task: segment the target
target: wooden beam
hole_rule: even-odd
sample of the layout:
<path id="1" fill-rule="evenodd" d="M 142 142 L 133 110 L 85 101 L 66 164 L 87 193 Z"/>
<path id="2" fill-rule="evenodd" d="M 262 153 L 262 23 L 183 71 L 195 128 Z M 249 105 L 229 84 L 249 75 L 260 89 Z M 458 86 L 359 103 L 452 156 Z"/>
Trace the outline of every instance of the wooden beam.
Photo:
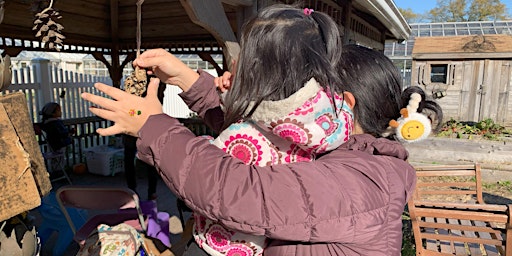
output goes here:
<path id="1" fill-rule="evenodd" d="M 110 0 L 111 32 L 112 43 L 111 50 L 112 48 L 111 55 L 111 66 L 109 70 L 110 76 L 112 80 L 114 88 L 120 88 L 122 75 L 122 68 L 120 67 L 119 56 L 119 11 L 118 0 Z"/>
<path id="2" fill-rule="evenodd" d="M 127 63 L 134 60 L 136 57 L 136 52 L 131 52 L 129 53 L 128 53 L 126 57 L 123 61 L 120 66 L 120 69 L 123 70 Z"/>
<path id="3" fill-rule="evenodd" d="M 222 4 L 223 3 L 235 6 L 242 6 L 246 7 L 251 6 L 255 3 L 254 2 L 253 0 L 222 0 Z"/>
<path id="4" fill-rule="evenodd" d="M 512 52 L 489 53 L 483 52 L 481 53 L 422 53 L 412 54 L 412 58 L 415 60 L 440 60 L 471 59 L 508 59 L 512 58 Z"/>
<path id="5" fill-rule="evenodd" d="M 240 51 L 237 39 L 231 27 L 220 0 L 180 0 L 192 22 L 202 27 L 212 34 L 219 43 L 223 49 L 224 54 L 229 64 L 230 63 L 238 58 L 239 51 Z"/>
<path id="6" fill-rule="evenodd" d="M 106 66 L 110 73 L 111 68 L 111 64 L 107 61 L 103 54 L 99 52 L 92 52 L 91 55 L 97 60 L 101 62 Z"/>
<path id="7" fill-rule="evenodd" d="M 9 55 L 11 57 L 15 57 L 24 49 L 18 48 L 7 47 L 6 49 L 5 47 L 3 54 L 2 52 L 2 56 Z"/>
<path id="8" fill-rule="evenodd" d="M 213 58 L 210 53 L 206 52 L 201 52 L 197 54 L 203 61 L 206 61 L 212 65 L 213 65 L 216 71 L 218 76 L 222 76 L 222 75 L 224 71 Z"/>

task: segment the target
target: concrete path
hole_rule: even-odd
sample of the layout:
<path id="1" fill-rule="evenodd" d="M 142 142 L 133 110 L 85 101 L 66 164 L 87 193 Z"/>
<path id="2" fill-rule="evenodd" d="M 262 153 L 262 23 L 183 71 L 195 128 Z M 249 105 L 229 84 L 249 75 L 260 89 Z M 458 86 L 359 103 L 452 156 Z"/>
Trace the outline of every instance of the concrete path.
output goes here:
<path id="1" fill-rule="evenodd" d="M 419 143 L 413 143 L 405 145 L 410 154 L 409 161 L 415 165 L 424 164 L 464 164 L 476 162 L 480 163 L 482 167 L 482 179 L 487 182 L 491 182 L 508 180 L 512 180 L 512 140 L 499 141 L 479 140 L 474 140 L 450 138 L 442 138 L 432 137 Z"/>

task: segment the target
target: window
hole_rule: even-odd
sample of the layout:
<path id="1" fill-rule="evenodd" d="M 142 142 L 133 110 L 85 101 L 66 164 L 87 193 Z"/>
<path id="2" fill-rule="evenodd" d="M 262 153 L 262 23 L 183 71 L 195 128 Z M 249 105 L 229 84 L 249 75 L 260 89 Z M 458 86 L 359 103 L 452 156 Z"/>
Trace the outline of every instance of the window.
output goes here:
<path id="1" fill-rule="evenodd" d="M 446 64 L 432 64 L 431 67 L 431 72 L 430 77 L 431 83 L 441 83 L 446 84 L 447 82 L 447 77 L 448 65 Z"/>

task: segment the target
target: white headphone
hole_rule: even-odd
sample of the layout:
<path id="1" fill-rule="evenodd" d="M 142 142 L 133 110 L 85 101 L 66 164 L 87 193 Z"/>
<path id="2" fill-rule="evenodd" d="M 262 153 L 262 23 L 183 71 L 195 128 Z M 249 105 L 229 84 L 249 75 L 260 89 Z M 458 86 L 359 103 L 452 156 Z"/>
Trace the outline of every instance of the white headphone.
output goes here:
<path id="1" fill-rule="evenodd" d="M 400 110 L 401 117 L 396 120 L 391 120 L 389 123 L 389 128 L 395 131 L 396 136 L 399 141 L 408 143 L 412 142 L 416 142 L 427 138 L 430 134 L 432 130 L 431 123 L 430 119 L 423 114 L 417 112 L 419 105 L 421 101 L 421 95 L 417 93 L 413 93 L 409 102 L 408 106 Z"/>

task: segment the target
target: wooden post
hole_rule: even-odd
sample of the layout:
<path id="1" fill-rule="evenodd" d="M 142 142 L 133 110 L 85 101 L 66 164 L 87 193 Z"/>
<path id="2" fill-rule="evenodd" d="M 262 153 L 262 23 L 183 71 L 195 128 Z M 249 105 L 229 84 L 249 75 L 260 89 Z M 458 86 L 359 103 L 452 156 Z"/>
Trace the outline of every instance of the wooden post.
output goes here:
<path id="1" fill-rule="evenodd" d="M 50 72 L 49 65 L 50 61 L 48 59 L 40 58 L 32 59 L 32 63 L 34 63 L 36 68 L 35 72 L 36 78 L 35 82 L 39 84 L 39 89 L 41 93 L 38 94 L 38 102 L 42 103 L 43 105 L 53 100 L 52 82 Z M 39 110 L 42 106 L 38 106 Z"/>
<path id="2" fill-rule="evenodd" d="M 507 209 L 508 221 L 506 225 L 505 236 L 506 241 L 505 242 L 505 256 L 512 256 L 512 205 L 508 204 L 510 205 L 507 205 L 508 211 Z"/>
<path id="3" fill-rule="evenodd" d="M 219 0 L 180 0 L 188 15 L 194 23 L 201 26 L 212 34 L 223 48 L 224 55 L 228 63 L 232 63 L 232 61 L 237 59 L 240 50 L 237 38 L 231 28 L 229 21 L 226 16 L 221 1 Z"/>

